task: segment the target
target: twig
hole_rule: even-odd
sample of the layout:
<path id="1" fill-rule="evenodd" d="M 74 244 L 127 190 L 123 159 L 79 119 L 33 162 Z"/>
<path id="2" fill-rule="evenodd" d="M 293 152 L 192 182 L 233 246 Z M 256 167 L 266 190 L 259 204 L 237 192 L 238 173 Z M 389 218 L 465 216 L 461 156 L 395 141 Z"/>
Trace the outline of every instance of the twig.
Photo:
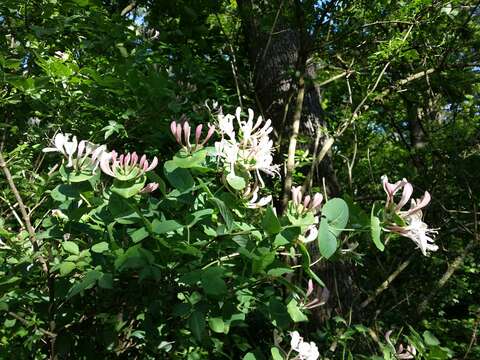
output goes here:
<path id="1" fill-rule="evenodd" d="M 8 314 L 14 318 L 19 321 L 23 324 L 27 326 L 30 326 L 30 323 L 25 319 L 19 315 L 11 311 L 8 311 Z M 35 327 L 35 329 L 39 331 L 43 334 L 48 336 L 52 338 L 54 338 L 58 335 L 49 331 L 39 327 Z"/>
<path id="2" fill-rule="evenodd" d="M 360 308 L 364 308 L 370 304 L 374 299 L 389 287 L 389 286 L 400 274 L 410 263 L 414 256 L 415 255 L 411 255 L 408 259 L 401 263 L 395 271 L 376 289 L 375 292 L 364 301 L 360 304 Z"/>
<path id="3" fill-rule="evenodd" d="M 33 248 L 34 252 L 38 252 L 39 248 L 34 229 L 31 223 L 30 218 L 28 214 L 25 206 L 21 196 L 18 191 L 14 182 L 11 174 L 3 156 L 0 152 L 0 165 L 11 190 L 16 198 L 25 226 L 29 235 L 29 238 Z M 40 263 L 44 272 L 47 274 L 49 273 L 48 266 L 46 261 L 42 255 L 38 255 L 38 260 Z"/>

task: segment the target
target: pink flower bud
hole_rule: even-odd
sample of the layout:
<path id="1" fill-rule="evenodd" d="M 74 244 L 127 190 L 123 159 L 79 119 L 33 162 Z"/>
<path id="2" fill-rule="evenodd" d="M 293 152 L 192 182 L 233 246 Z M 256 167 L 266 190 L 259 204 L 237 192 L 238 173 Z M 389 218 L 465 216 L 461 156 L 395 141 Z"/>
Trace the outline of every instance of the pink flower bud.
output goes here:
<path id="1" fill-rule="evenodd" d="M 319 208 L 323 200 L 323 195 L 320 193 L 316 193 L 314 196 L 312 201 L 310 205 L 310 209 L 315 210 Z"/>
<path id="2" fill-rule="evenodd" d="M 183 145 L 182 142 L 181 138 L 182 132 L 182 128 L 180 124 L 177 125 L 177 130 L 175 134 L 176 140 L 178 144 Z"/>
<path id="3" fill-rule="evenodd" d="M 140 157 L 139 167 L 142 168 L 144 167 L 144 164 L 146 160 L 146 155 L 144 155 L 146 154 L 142 155 L 141 159 Z"/>
<path id="4" fill-rule="evenodd" d="M 172 121 L 170 125 L 171 132 L 174 137 L 176 137 L 177 129 L 177 125 L 175 121 Z"/>
<path id="5" fill-rule="evenodd" d="M 203 125 L 201 124 L 196 127 L 195 136 L 195 145 L 198 146 L 200 142 L 199 143 Z"/>
<path id="6" fill-rule="evenodd" d="M 205 138 L 201 144 L 203 146 L 212 136 L 215 130 L 215 126 L 208 124 L 209 127 L 208 132 Z"/>
<path id="7" fill-rule="evenodd" d="M 122 154 L 119 156 L 119 160 L 118 161 L 120 166 L 123 166 L 124 164 L 124 154 Z"/>
<path id="8" fill-rule="evenodd" d="M 413 188 L 412 184 L 407 182 L 404 186 L 403 189 L 402 196 L 396 208 L 397 211 L 401 209 L 410 199 L 413 192 Z"/>
<path id="9" fill-rule="evenodd" d="M 129 165 L 131 157 L 131 154 L 129 153 L 128 152 L 124 159 L 124 165 L 127 166 Z"/>
<path id="10" fill-rule="evenodd" d="M 138 156 L 135 151 L 134 153 L 133 151 L 131 158 L 131 166 L 135 166 L 137 164 L 138 160 Z"/>
<path id="11" fill-rule="evenodd" d="M 303 203 L 304 208 L 307 209 L 310 202 L 311 197 L 312 196 L 309 195 L 305 196 Z"/>
<path id="12" fill-rule="evenodd" d="M 151 193 L 157 189 L 158 189 L 159 185 L 160 184 L 153 182 L 155 183 L 150 183 L 145 186 L 140 192 L 141 193 Z"/>
<path id="13" fill-rule="evenodd" d="M 190 137 L 191 129 L 189 124 L 188 121 L 185 121 L 183 125 L 183 127 L 185 143 L 188 149 L 190 150 L 191 147 L 190 142 Z"/>
<path id="14" fill-rule="evenodd" d="M 291 191 L 292 193 L 292 199 L 295 205 L 299 205 L 301 202 L 302 197 L 301 186 L 296 186 L 298 187 L 292 187 Z"/>

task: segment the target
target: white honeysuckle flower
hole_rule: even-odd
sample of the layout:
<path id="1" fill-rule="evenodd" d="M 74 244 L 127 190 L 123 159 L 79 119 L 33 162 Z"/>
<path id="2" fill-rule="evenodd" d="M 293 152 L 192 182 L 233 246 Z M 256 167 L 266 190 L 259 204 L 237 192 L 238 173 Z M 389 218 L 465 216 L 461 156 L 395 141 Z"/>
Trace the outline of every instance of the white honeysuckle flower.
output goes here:
<path id="1" fill-rule="evenodd" d="M 422 221 L 421 216 L 421 211 L 419 214 L 418 212 L 413 214 L 406 217 L 406 222 L 408 224 L 404 227 L 392 227 L 391 231 L 396 232 L 401 235 L 409 238 L 415 242 L 421 251 L 424 256 L 428 256 L 428 251 L 438 251 L 438 246 L 434 244 L 434 240 L 431 236 L 439 233 L 436 230 L 428 228 L 428 225 Z"/>
<path id="2" fill-rule="evenodd" d="M 269 135 L 273 130 L 270 119 L 264 123 L 260 115 L 254 124 L 254 111 L 248 108 L 248 120 L 242 120 L 241 113 L 241 108 L 237 108 L 235 115 L 227 114 L 228 115 L 219 114 L 217 127 L 222 137 L 215 145 L 217 155 L 223 162 L 230 172 L 234 172 L 237 167 L 242 170 L 249 172 L 264 186 L 263 180 L 260 174 L 262 172 L 272 176 L 279 173 L 279 166 L 273 164 L 273 141 L 269 139 Z M 235 118 L 238 126 L 238 134 L 235 132 L 234 123 Z"/>
<path id="3" fill-rule="evenodd" d="M 292 331 L 294 332 L 290 332 L 291 339 L 290 346 L 294 351 L 298 352 L 298 359 L 303 360 L 317 360 L 320 354 L 316 345 L 314 342 L 305 343 L 303 339 L 297 331 Z"/>
<path id="4" fill-rule="evenodd" d="M 107 150 L 105 145 L 97 145 L 85 140 L 78 141 L 76 137 L 68 133 L 57 133 L 53 140 L 53 147 L 47 147 L 43 149 L 43 152 L 60 152 L 67 160 L 66 167 L 72 167 L 77 170 L 81 170 L 87 159 L 90 158 L 90 160 L 93 165 L 93 171 L 95 171 L 98 166 L 100 159 L 100 155 L 106 152 Z"/>
<path id="5" fill-rule="evenodd" d="M 295 350 L 296 349 L 299 347 L 300 343 L 304 342 L 303 341 L 303 339 L 300 335 L 298 331 L 292 331 L 294 332 L 290 332 L 291 340 L 290 344 L 291 348 Z"/>
<path id="6" fill-rule="evenodd" d="M 233 115 L 229 114 L 226 115 L 220 114 L 218 116 L 218 127 L 222 135 L 227 135 L 232 141 L 235 137 L 235 135 L 233 121 L 235 117 Z"/>
<path id="7" fill-rule="evenodd" d="M 404 224 L 397 224 L 393 221 L 386 226 L 385 230 L 393 232 L 405 237 L 409 238 L 415 242 L 420 249 L 423 255 L 427 256 L 429 251 L 438 251 L 438 246 L 434 244 L 433 236 L 438 233 L 435 229 L 429 228 L 427 224 L 422 221 L 423 216 L 422 209 L 428 205 L 432 198 L 427 190 L 421 198 L 416 200 L 411 198 L 413 191 L 413 186 L 405 178 L 393 184 L 388 182 L 388 178 L 384 175 L 381 179 L 384 189 L 387 195 L 386 207 L 386 211 L 393 213 L 403 220 Z M 402 188 L 402 194 L 398 204 L 395 204 L 394 197 L 395 193 Z M 405 211 L 401 209 L 411 200 L 410 210 Z"/>

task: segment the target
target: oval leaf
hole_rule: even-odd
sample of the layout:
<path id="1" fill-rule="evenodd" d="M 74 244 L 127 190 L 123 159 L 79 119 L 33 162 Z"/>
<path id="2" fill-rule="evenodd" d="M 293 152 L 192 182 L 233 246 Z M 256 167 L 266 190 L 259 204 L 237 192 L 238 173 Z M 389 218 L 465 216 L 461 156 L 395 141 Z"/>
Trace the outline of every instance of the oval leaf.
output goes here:
<path id="1" fill-rule="evenodd" d="M 324 205 L 322 209 L 322 216 L 325 216 L 330 226 L 330 230 L 335 236 L 339 235 L 348 223 L 349 215 L 349 211 L 347 203 L 343 199 L 337 198 L 333 198 Z"/>
<path id="2" fill-rule="evenodd" d="M 326 218 L 322 218 L 319 229 L 318 238 L 317 236 L 318 245 L 321 255 L 328 259 L 334 254 L 337 248 L 337 240 L 335 235 L 330 231 L 331 229 L 328 222 Z"/>
<path id="3" fill-rule="evenodd" d="M 77 255 L 79 254 L 79 248 L 77 244 L 71 241 L 66 241 L 62 243 L 62 246 L 64 250 L 72 254 Z"/>

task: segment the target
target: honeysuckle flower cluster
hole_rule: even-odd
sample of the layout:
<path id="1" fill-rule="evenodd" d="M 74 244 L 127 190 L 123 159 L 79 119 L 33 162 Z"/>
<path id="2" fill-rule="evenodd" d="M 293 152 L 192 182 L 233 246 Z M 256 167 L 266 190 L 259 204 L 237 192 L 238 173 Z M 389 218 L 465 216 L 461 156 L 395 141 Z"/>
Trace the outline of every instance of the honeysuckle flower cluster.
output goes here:
<path id="1" fill-rule="evenodd" d="M 216 152 L 226 168 L 227 172 L 242 176 L 247 173 L 253 176 L 256 183 L 260 183 L 262 188 L 265 185 L 260 174 L 262 172 L 272 176 L 278 173 L 278 165 L 273 164 L 273 142 L 268 136 L 273 130 L 270 119 L 264 122 L 260 115 L 254 123 L 254 113 L 252 109 L 248 109 L 248 120 L 242 120 L 240 107 L 237 107 L 235 115 L 218 113 L 218 128 L 221 135 L 221 140 L 215 143 Z M 238 126 L 238 134 L 235 130 L 234 123 L 235 119 Z"/>
<path id="2" fill-rule="evenodd" d="M 320 354 L 316 345 L 314 342 L 308 342 L 310 343 L 305 342 L 298 332 L 299 331 L 290 332 L 291 339 L 290 346 L 291 344 L 291 349 L 298 353 L 297 357 L 294 359 L 305 360 L 314 360 L 318 359 Z"/>
<path id="3" fill-rule="evenodd" d="M 320 212 L 321 206 L 323 199 L 323 195 L 320 193 L 315 193 L 313 197 L 309 195 L 303 196 L 302 187 L 298 186 L 296 187 L 292 187 L 291 191 L 292 195 L 292 201 L 295 213 L 301 216 L 310 213 L 314 215 L 314 223 L 309 226 L 306 231 L 301 238 L 305 244 L 313 241 L 317 238 L 318 234 L 318 227 L 319 217 L 315 216 Z"/>
<path id="4" fill-rule="evenodd" d="M 308 212 L 312 212 L 315 216 L 320 210 L 323 199 L 323 195 L 320 193 L 315 193 L 313 198 L 309 195 L 303 196 L 302 189 L 301 185 L 296 187 L 292 187 L 291 191 L 292 195 L 292 200 L 295 207 L 296 211 L 300 214 Z"/>
<path id="5" fill-rule="evenodd" d="M 52 142 L 53 147 L 47 147 L 43 149 L 43 152 L 60 152 L 67 160 L 66 168 L 73 168 L 78 171 L 84 169 L 85 166 L 92 165 L 92 171 L 96 170 L 99 164 L 101 158 L 108 154 L 105 145 L 97 145 L 85 140 L 78 141 L 76 136 L 73 136 L 68 133 L 57 133 Z"/>
<path id="6" fill-rule="evenodd" d="M 150 164 L 146 156 L 147 155 L 137 156 L 136 152 L 118 155 L 118 153 L 114 150 L 109 153 L 103 155 L 100 161 L 100 169 L 106 174 L 119 180 L 123 180 L 124 181 L 137 179 L 149 171 L 153 170 L 158 165 L 158 161 L 157 157 L 154 157 Z"/>
<path id="7" fill-rule="evenodd" d="M 406 348 L 404 348 L 403 344 L 400 343 L 398 347 L 396 349 L 390 339 L 390 336 L 393 330 L 389 330 L 385 335 L 385 337 L 386 341 L 390 344 L 395 352 L 395 355 L 396 359 L 414 359 L 416 355 L 417 351 L 415 347 L 413 345 L 409 345 L 408 344 Z"/>
<path id="8" fill-rule="evenodd" d="M 428 251 L 434 251 L 438 250 L 438 246 L 434 244 L 433 236 L 438 232 L 429 228 L 427 224 L 422 221 L 423 216 L 422 209 L 429 204 L 431 197 L 427 190 L 420 199 L 411 199 L 413 192 L 413 186 L 405 178 L 392 184 L 388 182 L 387 176 L 382 176 L 382 185 L 387 195 L 386 206 L 385 205 L 387 223 L 385 227 L 387 231 L 393 232 L 405 237 L 409 238 L 415 242 L 425 256 L 428 254 Z M 399 190 L 403 190 L 399 202 L 395 204 L 394 196 Z M 409 209 L 403 212 L 402 208 L 410 201 L 411 204 Z"/>
<path id="9" fill-rule="evenodd" d="M 179 144 L 188 152 L 194 152 L 202 148 L 206 143 L 212 136 L 216 128 L 212 125 L 208 124 L 208 130 L 206 135 L 201 141 L 201 137 L 203 128 L 202 124 L 198 125 L 195 130 L 195 143 L 193 144 L 190 143 L 191 129 L 189 122 L 184 118 L 182 123 L 174 121 L 171 122 L 170 127 L 171 131 L 177 142 Z"/>

